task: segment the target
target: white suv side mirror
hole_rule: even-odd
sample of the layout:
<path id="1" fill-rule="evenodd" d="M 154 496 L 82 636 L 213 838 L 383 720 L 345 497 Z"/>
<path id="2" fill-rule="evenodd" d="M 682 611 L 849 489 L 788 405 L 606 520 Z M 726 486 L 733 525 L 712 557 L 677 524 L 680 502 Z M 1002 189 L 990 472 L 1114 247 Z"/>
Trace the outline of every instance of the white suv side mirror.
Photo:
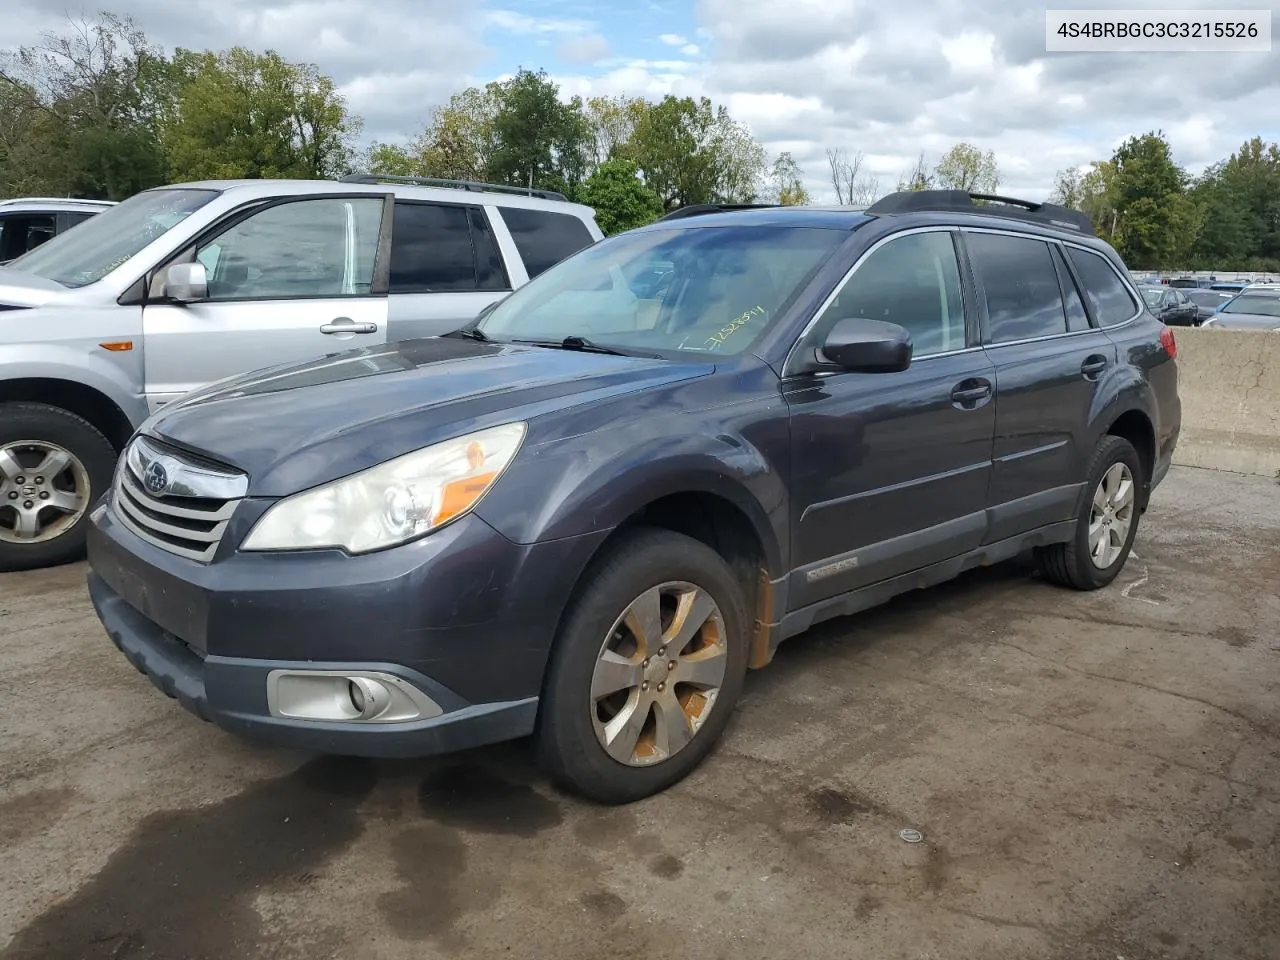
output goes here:
<path id="1" fill-rule="evenodd" d="M 165 295 L 168 299 L 182 303 L 190 303 L 206 299 L 208 295 L 206 267 L 199 262 L 174 264 L 168 267 L 164 289 Z"/>

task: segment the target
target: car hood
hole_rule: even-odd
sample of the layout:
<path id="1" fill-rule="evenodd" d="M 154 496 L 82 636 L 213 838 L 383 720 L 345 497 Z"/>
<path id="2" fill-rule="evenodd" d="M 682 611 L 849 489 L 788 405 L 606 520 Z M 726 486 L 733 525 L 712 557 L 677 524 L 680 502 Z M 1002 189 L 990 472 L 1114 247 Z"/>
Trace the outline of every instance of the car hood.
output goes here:
<path id="1" fill-rule="evenodd" d="M 281 497 L 345 476 L 421 447 L 501 423 L 533 419 L 565 408 L 712 373 L 714 364 L 606 355 L 576 351 L 445 338 L 427 338 L 337 354 L 300 364 L 278 366 L 224 380 L 193 392 L 155 413 L 143 426 L 141 432 L 248 473 L 250 496 Z M 540 438 L 532 428 L 525 445 L 536 445 Z"/>
<path id="2" fill-rule="evenodd" d="M 52 280 L 0 266 L 0 306 L 33 307 L 42 305 L 60 294 L 64 293 L 69 289 Z"/>

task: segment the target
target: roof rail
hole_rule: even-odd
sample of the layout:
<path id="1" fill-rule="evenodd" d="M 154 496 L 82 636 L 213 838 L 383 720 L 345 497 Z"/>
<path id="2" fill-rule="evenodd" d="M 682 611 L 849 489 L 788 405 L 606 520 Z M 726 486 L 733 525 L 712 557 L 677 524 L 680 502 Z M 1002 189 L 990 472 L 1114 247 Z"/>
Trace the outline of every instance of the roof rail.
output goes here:
<path id="1" fill-rule="evenodd" d="M 919 191 L 902 191 L 890 194 L 873 203 L 865 212 L 874 215 L 943 211 L 961 211 L 984 215 L 1006 217 L 1055 226 L 1094 235 L 1095 229 L 1091 219 L 1084 213 L 1051 203 L 1040 203 L 995 195 L 956 190 L 923 190 Z"/>
<path id="2" fill-rule="evenodd" d="M 481 192 L 492 192 L 535 197 L 548 200 L 568 202 L 568 198 L 562 193 L 556 191 L 486 183 L 476 181 L 364 173 L 356 173 L 341 177 L 340 182 L 369 184 L 388 183 L 397 183 Z"/>
<path id="3" fill-rule="evenodd" d="M 31 202 L 47 203 L 51 202 L 64 203 L 77 203 L 103 205 L 115 205 L 116 201 L 83 198 L 65 197 L 14 197 L 0 200 L 0 205 Z"/>
<path id="4" fill-rule="evenodd" d="M 705 204 L 694 204 L 677 208 L 659 219 L 663 221 L 679 219 L 701 215 L 742 210 L 774 208 L 779 204 L 731 204 L 707 203 Z"/>

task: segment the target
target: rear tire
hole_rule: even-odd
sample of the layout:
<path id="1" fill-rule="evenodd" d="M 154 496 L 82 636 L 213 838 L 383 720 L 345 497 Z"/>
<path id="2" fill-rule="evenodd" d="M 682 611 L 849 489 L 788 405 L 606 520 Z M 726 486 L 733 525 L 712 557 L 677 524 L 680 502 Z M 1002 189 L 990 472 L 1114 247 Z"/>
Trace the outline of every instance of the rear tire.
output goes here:
<path id="1" fill-rule="evenodd" d="M 0 402 L 0 571 L 31 570 L 69 562 L 83 557 L 89 513 L 94 502 L 110 487 L 117 455 L 109 441 L 91 423 L 68 411 L 43 403 Z"/>
<path id="2" fill-rule="evenodd" d="M 1131 443 L 1122 437 L 1107 435 L 1100 442 L 1090 462 L 1084 494 L 1071 541 L 1037 549 L 1036 557 L 1041 574 L 1048 582 L 1082 591 L 1095 590 L 1107 586 L 1119 575 L 1131 551 L 1143 507 L 1142 496 L 1145 480 L 1140 457 Z"/>
<path id="3" fill-rule="evenodd" d="M 666 530 L 640 529 L 624 534 L 589 571 L 565 618 L 554 648 L 540 707 L 536 745 L 541 765 L 558 784 L 589 799 L 608 804 L 629 803 L 657 793 L 684 778 L 706 757 L 725 728 L 740 695 L 746 671 L 750 623 L 742 590 L 726 560 L 697 540 Z"/>

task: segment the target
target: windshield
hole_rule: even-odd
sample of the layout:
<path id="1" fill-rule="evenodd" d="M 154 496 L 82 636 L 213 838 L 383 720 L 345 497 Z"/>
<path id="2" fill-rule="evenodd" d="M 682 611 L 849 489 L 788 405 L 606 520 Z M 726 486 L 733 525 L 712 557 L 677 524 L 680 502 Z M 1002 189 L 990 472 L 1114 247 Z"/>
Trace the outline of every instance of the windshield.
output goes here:
<path id="1" fill-rule="evenodd" d="M 488 338 L 561 342 L 568 337 L 578 337 L 619 350 L 712 352 L 735 355 L 744 351 L 774 322 L 818 266 L 849 236 L 844 230 L 774 226 L 687 227 L 625 234 L 601 242 L 559 263 L 504 299 L 476 325 Z"/>
<path id="2" fill-rule="evenodd" d="M 6 265 L 12 269 L 37 275 L 72 288 L 94 283 L 218 195 L 217 190 L 157 189 L 142 192 L 59 235 Z"/>
<path id="3" fill-rule="evenodd" d="M 1228 313 L 1251 314 L 1280 318 L 1280 296 L 1271 296 L 1243 294 L 1235 298 L 1220 309 L 1219 313 Z"/>
<path id="4" fill-rule="evenodd" d="M 1151 288 L 1141 288 L 1142 295 L 1148 307 L 1154 307 L 1159 305 L 1164 293 L 1163 289 Z"/>
<path id="5" fill-rule="evenodd" d="M 1186 297 L 1198 305 L 1206 307 L 1216 307 L 1230 299 L 1231 295 L 1223 292 L 1212 290 L 1193 290 L 1186 292 Z"/>

